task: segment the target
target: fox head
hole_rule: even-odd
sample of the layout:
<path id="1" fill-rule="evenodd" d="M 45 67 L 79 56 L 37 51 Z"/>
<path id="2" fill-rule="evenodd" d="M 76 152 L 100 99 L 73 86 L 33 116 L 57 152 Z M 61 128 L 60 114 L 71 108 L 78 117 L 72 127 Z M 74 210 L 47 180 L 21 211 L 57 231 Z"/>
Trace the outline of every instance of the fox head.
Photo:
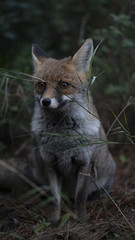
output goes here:
<path id="1" fill-rule="evenodd" d="M 34 76 L 34 81 L 35 93 L 36 97 L 40 102 L 41 107 L 47 109 L 62 109 L 66 105 L 73 101 L 79 93 L 79 92 L 82 87 L 82 83 L 87 86 L 88 84 L 88 79 L 89 67 L 93 52 L 93 43 L 91 39 L 87 39 L 81 47 L 76 53 L 73 57 L 70 57 L 59 60 L 54 59 L 47 56 L 47 55 L 38 45 L 34 44 L 32 46 L 32 53 L 34 64 L 35 71 Z"/>

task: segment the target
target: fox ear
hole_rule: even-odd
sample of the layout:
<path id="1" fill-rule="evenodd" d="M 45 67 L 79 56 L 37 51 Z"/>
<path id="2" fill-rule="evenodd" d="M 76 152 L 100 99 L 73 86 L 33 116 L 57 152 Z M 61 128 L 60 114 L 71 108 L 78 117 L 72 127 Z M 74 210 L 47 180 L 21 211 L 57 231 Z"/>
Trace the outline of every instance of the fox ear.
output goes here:
<path id="1" fill-rule="evenodd" d="M 73 59 L 72 60 L 75 65 L 78 72 L 84 72 L 88 73 L 89 71 L 89 67 L 90 63 L 93 53 L 93 43 L 92 39 L 87 39 L 81 47 L 73 57 Z"/>
<path id="2" fill-rule="evenodd" d="M 32 44 L 32 52 L 33 60 L 35 68 L 39 68 L 37 67 L 40 66 L 45 59 L 49 57 L 37 44 Z"/>

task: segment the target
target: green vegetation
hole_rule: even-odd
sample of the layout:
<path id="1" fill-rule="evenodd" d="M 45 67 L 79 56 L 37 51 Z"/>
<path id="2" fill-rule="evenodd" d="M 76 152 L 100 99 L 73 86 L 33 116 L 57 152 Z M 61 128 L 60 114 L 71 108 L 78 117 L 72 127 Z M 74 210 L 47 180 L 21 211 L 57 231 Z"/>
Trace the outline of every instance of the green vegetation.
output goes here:
<path id="1" fill-rule="evenodd" d="M 135 70 L 134 66 L 135 58 L 135 2 L 131 0 L 100 0 L 96 1 L 90 0 L 68 0 L 61 1 L 31 0 L 27 1 L 7 0 L 1 0 L 0 5 L 0 34 L 1 38 L 0 65 L 0 156 L 8 157 L 11 155 L 22 156 L 28 154 L 33 141 L 30 130 L 30 124 L 34 103 L 32 78 L 26 74 L 32 75 L 33 71 L 31 52 L 31 47 L 32 43 L 37 43 L 52 57 L 59 59 L 74 54 L 85 39 L 92 37 L 96 51 L 93 58 L 89 76 L 90 86 L 92 92 L 99 111 L 99 115 L 106 130 L 109 142 L 113 149 L 113 154 L 118 163 L 118 173 L 113 194 L 113 198 L 118 204 L 121 209 L 134 227 L 135 226 L 134 217 L 135 206 L 134 203 L 134 151 L 133 147 L 135 136 Z M 35 188 L 32 192 L 28 192 L 25 198 L 21 198 L 22 202 L 18 204 L 18 200 L 12 196 L 6 198 L 5 195 L 0 198 L 1 214 L 3 218 L 0 230 L 0 236 L 2 240 L 7 239 L 24 239 L 39 240 L 44 239 L 44 234 L 51 237 L 47 239 L 90 239 L 95 240 L 106 239 L 120 239 L 126 237 L 126 239 L 134 239 L 134 234 L 131 228 L 118 212 L 115 206 L 110 199 L 105 204 L 106 209 L 104 210 L 99 201 L 87 207 L 88 216 L 81 221 L 75 221 L 71 213 L 64 209 L 62 217 L 58 225 L 53 227 L 47 220 L 42 207 L 47 204 L 45 200 L 39 201 L 39 197 L 34 199 L 34 195 L 39 191 Z M 62 195 L 63 201 L 70 207 L 71 203 L 67 196 Z M 24 199 L 36 202 L 32 209 L 29 202 L 24 203 Z M 12 216 L 12 219 L 6 217 L 8 214 Z M 116 144 L 114 148 L 112 143 Z"/>
<path id="2" fill-rule="evenodd" d="M 31 56 L 31 46 L 33 42 L 38 43 L 51 57 L 61 58 L 73 54 L 84 40 L 90 37 L 93 39 L 95 47 L 101 42 L 93 61 L 93 76 L 98 76 L 91 87 L 97 102 L 106 102 L 106 110 L 110 105 L 118 114 L 131 96 L 134 96 L 135 82 L 134 64 L 135 56 L 135 3 L 130 0 L 116 1 L 100 0 L 95 2 L 90 0 L 79 1 L 73 0 L 54 3 L 52 0 L 48 1 L 38 0 L 18 2 L 17 0 L 12 1 L 6 0 L 2 0 L 0 11 L 0 27 L 1 43 L 0 62 L 1 68 L 13 70 L 15 72 L 22 72 L 32 74 L 33 70 Z M 3 119 L 3 114 L 8 118 L 17 113 L 22 115 L 22 111 L 20 111 L 20 103 L 22 108 L 25 108 L 26 113 L 30 114 L 31 107 L 33 87 L 28 81 L 24 81 L 24 76 L 17 78 L 9 79 L 0 71 L 1 80 L 0 85 L 0 102 L 2 103 L 1 112 L 1 119 Z M 18 105 L 10 102 L 17 101 L 15 100 L 9 101 L 9 98 L 4 99 L 6 86 L 8 95 L 12 88 L 17 90 L 12 94 L 18 94 L 20 101 Z M 135 104 L 132 104 L 130 116 L 135 110 Z M 20 93 L 26 97 L 25 100 L 21 98 Z M 133 124 L 132 118 L 129 124 Z M 20 116 L 21 120 L 27 121 Z M 132 101 L 134 102 L 134 97 Z"/>

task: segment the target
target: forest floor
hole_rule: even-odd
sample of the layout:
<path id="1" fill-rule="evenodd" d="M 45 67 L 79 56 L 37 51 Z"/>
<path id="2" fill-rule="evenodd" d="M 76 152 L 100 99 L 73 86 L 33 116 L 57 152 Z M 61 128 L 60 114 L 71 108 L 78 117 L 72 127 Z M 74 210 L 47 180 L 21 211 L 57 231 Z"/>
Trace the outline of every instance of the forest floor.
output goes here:
<path id="1" fill-rule="evenodd" d="M 0 194 L 0 240 L 14 240 L 18 239 L 27 240 L 56 240 L 60 239 L 69 240 L 107 240 L 120 239 L 131 240 L 135 239 L 135 163 L 135 153 L 133 147 L 126 147 L 128 146 L 113 150 L 113 155 L 117 163 L 117 171 L 113 188 L 111 194 L 111 196 L 99 201 L 88 203 L 87 208 L 86 217 L 78 221 L 74 219 L 71 209 L 64 204 L 62 208 L 61 220 L 56 224 L 52 224 L 46 221 L 46 213 L 45 208 L 42 207 L 42 203 L 43 199 L 37 193 L 32 195 L 27 195 L 27 198 L 17 197 L 12 193 L 1 191 Z"/>

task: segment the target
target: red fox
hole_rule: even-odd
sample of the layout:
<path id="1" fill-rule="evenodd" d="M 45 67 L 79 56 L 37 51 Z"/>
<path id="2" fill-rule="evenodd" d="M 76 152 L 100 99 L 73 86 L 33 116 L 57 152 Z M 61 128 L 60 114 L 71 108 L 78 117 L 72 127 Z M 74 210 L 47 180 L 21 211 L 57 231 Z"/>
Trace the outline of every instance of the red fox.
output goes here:
<path id="1" fill-rule="evenodd" d="M 91 39 L 87 39 L 74 56 L 58 60 L 48 57 L 46 53 L 37 45 L 33 43 L 32 50 L 35 71 L 33 77 L 34 80 L 35 104 L 31 127 L 36 139 L 36 146 L 30 158 L 29 169 L 29 174 L 26 162 L 22 168 L 18 163 L 17 167 L 24 170 L 24 174 L 32 177 L 37 184 L 49 186 L 49 192 L 53 199 L 49 216 L 53 221 L 57 221 L 60 217 L 61 207 L 61 193 L 64 192 L 68 197 L 74 201 L 75 211 L 78 217 L 83 216 L 87 200 L 99 199 L 99 193 L 101 197 L 105 195 L 104 187 L 108 192 L 111 189 L 116 171 L 116 165 L 114 160 L 109 152 L 105 135 L 102 125 L 100 121 L 90 93 L 88 77 L 90 64 L 93 54 L 93 43 Z M 0 179 L 7 175 L 3 174 Z"/>
<path id="2" fill-rule="evenodd" d="M 37 45 L 33 44 L 32 48 L 32 52 L 35 69 L 34 77 L 35 95 L 35 107 L 31 126 L 35 135 L 37 147 L 38 155 L 35 162 L 32 160 L 34 166 L 35 163 L 35 177 L 39 184 L 48 184 L 50 188 L 50 192 L 54 197 L 54 201 L 52 206 L 52 210 L 50 214 L 53 220 L 57 220 L 60 218 L 61 200 L 61 192 L 64 191 L 70 198 L 74 200 L 76 212 L 79 217 L 83 215 L 87 199 L 98 198 L 98 190 L 101 196 L 105 195 L 102 185 L 109 192 L 112 186 L 116 168 L 115 163 L 110 153 L 109 153 L 104 131 L 95 108 L 93 102 L 89 89 L 89 85 L 88 78 L 90 62 L 93 55 L 93 43 L 91 39 L 87 39 L 74 56 L 58 60 L 48 57 L 44 51 L 40 49 Z M 90 176 L 94 177 L 94 183 Z"/>

